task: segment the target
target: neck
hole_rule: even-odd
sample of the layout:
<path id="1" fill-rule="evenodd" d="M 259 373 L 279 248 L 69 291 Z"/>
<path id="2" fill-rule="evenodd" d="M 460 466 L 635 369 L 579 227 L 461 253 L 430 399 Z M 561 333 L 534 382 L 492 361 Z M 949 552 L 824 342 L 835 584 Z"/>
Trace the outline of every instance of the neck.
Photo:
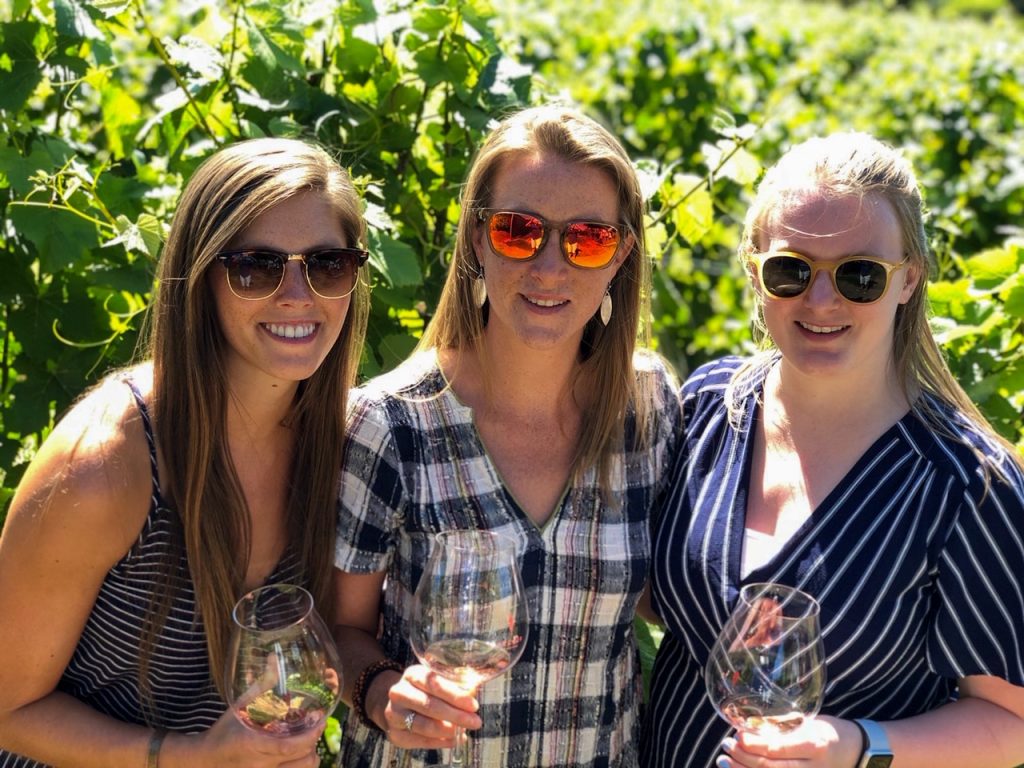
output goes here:
<path id="1" fill-rule="evenodd" d="M 563 348 L 552 350 L 525 350 L 517 354 L 498 352 L 484 341 L 473 348 L 452 353 L 443 367 L 451 375 L 454 389 L 461 399 L 476 410 L 500 411 L 506 413 L 529 413 L 535 416 L 546 412 L 556 417 L 576 407 L 571 395 L 574 375 L 579 366 L 576 353 L 569 353 Z"/>
<path id="2" fill-rule="evenodd" d="M 294 384 L 275 384 L 259 388 L 257 392 L 250 388 L 228 387 L 226 406 L 226 419 L 228 434 L 255 441 L 261 441 L 269 439 L 283 428 L 292 409 L 297 388 Z"/>
<path id="3" fill-rule="evenodd" d="M 765 413 L 767 418 L 788 429 L 835 435 L 837 431 L 850 430 L 855 433 L 893 424 L 905 414 L 910 407 L 891 368 L 882 376 L 853 379 L 837 377 L 831 378 L 801 374 L 781 360 L 770 372 L 765 383 Z"/>

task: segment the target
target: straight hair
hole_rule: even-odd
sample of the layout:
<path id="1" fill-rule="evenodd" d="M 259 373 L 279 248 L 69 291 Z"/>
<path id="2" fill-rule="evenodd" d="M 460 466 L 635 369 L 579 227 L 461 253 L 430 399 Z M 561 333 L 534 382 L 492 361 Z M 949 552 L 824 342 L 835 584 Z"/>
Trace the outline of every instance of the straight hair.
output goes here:
<path id="1" fill-rule="evenodd" d="M 232 145 L 211 156 L 195 172 L 181 197 L 160 262 L 157 293 L 150 317 L 149 354 L 153 361 L 153 408 L 156 439 L 165 467 L 161 488 L 182 524 L 167 566 L 174 569 L 186 552 L 189 573 L 176 573 L 154 597 L 142 649 L 140 676 L 143 688 L 155 637 L 165 623 L 175 595 L 190 575 L 206 635 L 211 672 L 221 695 L 227 700 L 226 672 L 233 603 L 242 595 L 251 539 L 248 510 L 226 441 L 227 377 L 225 367 L 226 341 L 220 326 L 207 274 L 219 251 L 266 212 L 295 196 L 312 193 L 328 201 L 342 226 L 347 246 L 358 246 L 366 233 L 355 188 L 345 170 L 322 148 L 292 139 L 253 139 Z M 333 602 L 330 592 L 336 504 L 348 392 L 355 380 L 367 324 L 368 290 L 364 276 L 359 277 L 340 336 L 315 374 L 300 383 L 288 424 L 299 437 L 289 475 L 286 516 L 287 550 L 298 556 L 303 582 L 309 588 L 322 615 L 330 623 Z"/>
<path id="2" fill-rule="evenodd" d="M 648 377 L 637 377 L 633 361 L 634 350 L 650 345 L 650 313 L 651 267 L 645 253 L 643 196 L 635 170 L 621 144 L 599 123 L 576 110 L 551 105 L 525 109 L 505 118 L 489 136 L 475 157 L 462 192 L 460 217 L 454 253 L 436 311 L 419 342 L 418 349 L 474 349 L 486 359 L 487 352 L 480 343 L 486 323 L 487 307 L 478 308 L 473 299 L 473 282 L 483 272 L 472 242 L 476 226 L 482 226 L 475 215 L 477 210 L 491 207 L 494 182 L 506 161 L 517 156 L 539 155 L 597 169 L 607 176 L 617 190 L 620 221 L 632 236 L 632 246 L 609 287 L 614 309 L 607 327 L 595 315 L 585 325 L 580 350 L 580 363 L 572 385 L 574 392 L 579 381 L 588 381 L 591 397 L 582 404 L 582 428 L 572 465 L 572 476 L 576 481 L 588 468 L 597 467 L 602 491 L 609 491 L 610 468 L 615 446 L 622 436 L 626 414 L 631 407 L 636 415 L 639 444 L 645 445 L 648 437 L 653 389 Z"/>

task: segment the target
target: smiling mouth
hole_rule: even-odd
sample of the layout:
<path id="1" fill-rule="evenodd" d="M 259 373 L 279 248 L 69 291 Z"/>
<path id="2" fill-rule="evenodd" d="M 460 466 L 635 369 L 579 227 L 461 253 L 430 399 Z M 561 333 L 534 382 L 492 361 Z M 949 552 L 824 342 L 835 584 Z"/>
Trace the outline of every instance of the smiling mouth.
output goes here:
<path id="1" fill-rule="evenodd" d="M 272 335 L 280 338 L 295 339 L 305 338 L 313 334 L 317 328 L 317 324 L 313 323 L 297 324 L 284 324 L 266 323 L 261 325 Z"/>
<path id="2" fill-rule="evenodd" d="M 820 326 L 798 321 L 798 325 L 803 329 L 816 334 L 821 334 L 823 335 L 833 333 L 844 330 L 849 326 Z"/>
<path id="3" fill-rule="evenodd" d="M 559 300 L 535 299 L 528 296 L 524 296 L 527 302 L 536 306 L 548 308 L 559 306 L 569 303 L 567 300 Z"/>

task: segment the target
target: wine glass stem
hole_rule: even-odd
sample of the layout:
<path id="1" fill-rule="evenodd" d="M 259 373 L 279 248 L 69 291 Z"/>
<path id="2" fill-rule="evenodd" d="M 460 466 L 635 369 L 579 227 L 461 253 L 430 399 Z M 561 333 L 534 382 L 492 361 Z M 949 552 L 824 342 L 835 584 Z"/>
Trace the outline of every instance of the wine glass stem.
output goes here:
<path id="1" fill-rule="evenodd" d="M 456 726 L 455 733 L 455 744 L 451 752 L 451 766 L 461 768 L 469 765 L 469 748 L 468 737 L 465 733 L 465 729 L 460 726 Z"/>

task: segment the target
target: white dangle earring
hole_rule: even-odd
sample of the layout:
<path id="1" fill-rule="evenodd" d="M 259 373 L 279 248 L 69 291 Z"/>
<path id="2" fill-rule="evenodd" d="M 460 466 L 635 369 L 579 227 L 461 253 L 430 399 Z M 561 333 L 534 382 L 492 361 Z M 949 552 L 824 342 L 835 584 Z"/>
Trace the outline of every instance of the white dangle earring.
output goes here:
<path id="1" fill-rule="evenodd" d="M 472 285 L 472 292 L 474 303 L 477 308 L 482 308 L 487 300 L 487 291 L 482 264 L 480 270 Z"/>
<path id="2" fill-rule="evenodd" d="M 610 293 L 610 282 L 600 305 L 599 316 L 603 325 L 607 326 L 612 315 L 613 303 Z"/>

